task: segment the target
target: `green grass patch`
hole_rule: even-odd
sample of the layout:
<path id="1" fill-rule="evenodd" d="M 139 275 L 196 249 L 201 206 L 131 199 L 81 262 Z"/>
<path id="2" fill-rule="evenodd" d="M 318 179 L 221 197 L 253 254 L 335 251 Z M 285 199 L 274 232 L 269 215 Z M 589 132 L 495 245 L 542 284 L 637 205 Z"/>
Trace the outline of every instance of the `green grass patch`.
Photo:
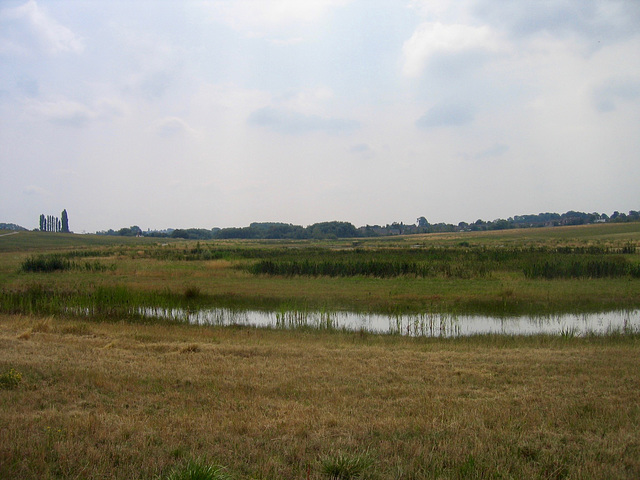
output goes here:
<path id="1" fill-rule="evenodd" d="M 1 374 L 0 375 L 0 389 L 13 389 L 17 388 L 20 384 L 22 380 L 22 374 L 14 369 L 13 368 Z"/>

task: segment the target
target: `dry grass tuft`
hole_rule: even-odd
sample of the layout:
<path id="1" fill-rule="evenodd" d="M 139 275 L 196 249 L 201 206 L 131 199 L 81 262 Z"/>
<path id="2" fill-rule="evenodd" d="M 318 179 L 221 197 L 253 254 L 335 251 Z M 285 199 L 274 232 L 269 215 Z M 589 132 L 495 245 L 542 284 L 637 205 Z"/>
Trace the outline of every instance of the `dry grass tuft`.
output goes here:
<path id="1" fill-rule="evenodd" d="M 39 320 L 35 323 L 31 329 L 32 333 L 48 333 L 52 330 L 51 329 L 52 318 L 48 318 L 40 320 Z"/>
<path id="2" fill-rule="evenodd" d="M 75 323 L 77 324 L 66 325 L 60 328 L 60 333 L 71 335 L 92 335 L 93 333 L 90 327 L 85 323 Z"/>
<path id="3" fill-rule="evenodd" d="M 19 334 L 17 338 L 21 340 L 29 340 L 31 337 L 32 333 L 32 329 L 29 329 Z"/>
<path id="4" fill-rule="evenodd" d="M 180 353 L 184 354 L 187 353 L 197 353 L 201 351 L 200 345 L 196 344 L 190 344 L 180 348 Z"/>

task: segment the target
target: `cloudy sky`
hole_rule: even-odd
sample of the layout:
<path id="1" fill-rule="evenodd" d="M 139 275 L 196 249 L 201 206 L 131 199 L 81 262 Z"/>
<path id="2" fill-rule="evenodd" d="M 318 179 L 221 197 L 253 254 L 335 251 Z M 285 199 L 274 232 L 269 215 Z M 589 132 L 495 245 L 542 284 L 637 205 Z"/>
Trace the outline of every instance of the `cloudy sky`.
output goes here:
<path id="1" fill-rule="evenodd" d="M 484 220 L 549 211 L 625 212 L 640 209 L 640 3 L 636 0 L 305 0 L 95 1 L 1 0 L 0 5 L 0 220 L 35 229 L 40 213 L 58 215 L 66 207 L 72 230 L 79 232 L 138 225 L 144 229 L 244 226 L 254 221 L 278 221 L 303 225 L 334 219 L 364 224 L 411 223 L 423 215 L 432 223 Z"/>

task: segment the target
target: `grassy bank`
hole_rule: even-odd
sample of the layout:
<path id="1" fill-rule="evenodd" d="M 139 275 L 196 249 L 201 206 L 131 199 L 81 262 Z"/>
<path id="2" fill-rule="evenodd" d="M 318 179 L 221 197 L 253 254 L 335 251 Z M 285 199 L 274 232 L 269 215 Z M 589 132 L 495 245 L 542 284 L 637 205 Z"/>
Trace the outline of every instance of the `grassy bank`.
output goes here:
<path id="1" fill-rule="evenodd" d="M 192 459 L 223 467 L 235 479 L 328 478 L 327 467 L 338 469 L 356 463 L 368 479 L 468 478 L 638 478 L 640 474 L 640 404 L 637 393 L 640 375 L 637 365 L 639 341 L 637 335 L 580 338 L 538 337 L 481 337 L 441 340 L 340 333 L 300 332 L 80 321 L 57 317 L 0 316 L 0 378 L 0 444 L 0 478 L 161 478 Z"/>

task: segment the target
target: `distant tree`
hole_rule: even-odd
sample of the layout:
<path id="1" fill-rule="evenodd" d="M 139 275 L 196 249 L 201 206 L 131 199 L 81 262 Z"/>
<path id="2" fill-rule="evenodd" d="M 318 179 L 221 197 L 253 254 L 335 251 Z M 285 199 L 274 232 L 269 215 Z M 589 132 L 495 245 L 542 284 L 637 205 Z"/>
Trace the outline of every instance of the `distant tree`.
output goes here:
<path id="1" fill-rule="evenodd" d="M 424 216 L 420 216 L 422 217 L 417 218 L 417 226 L 422 228 L 427 227 L 429 226 L 429 222 L 427 220 Z"/>
<path id="2" fill-rule="evenodd" d="M 118 230 L 117 235 L 122 236 L 141 236 L 142 234 L 142 230 L 137 226 L 132 226 L 128 228 L 122 228 Z"/>
<path id="3" fill-rule="evenodd" d="M 200 240 L 207 240 L 213 238 L 213 233 L 211 230 L 203 229 L 192 228 L 190 229 L 177 229 L 173 230 L 170 236 L 173 238 L 195 239 Z"/>
<path id="4" fill-rule="evenodd" d="M 307 227 L 307 231 L 310 232 L 310 237 L 315 239 L 332 238 L 352 238 L 358 236 L 358 231 L 351 223 L 338 221 L 333 221 L 329 222 L 325 222 L 317 223 Z"/>
<path id="5" fill-rule="evenodd" d="M 40 217 L 39 221 L 40 231 L 45 231 L 46 227 L 46 222 L 44 214 L 41 214 Z"/>
<path id="6" fill-rule="evenodd" d="M 0 222 L 0 230 L 24 231 L 27 231 L 27 229 L 21 226 L 14 223 L 6 223 L 2 222 L 1 224 Z"/>
<path id="7" fill-rule="evenodd" d="M 255 228 L 251 227 L 244 227 L 240 228 L 236 227 L 229 227 L 218 230 L 215 234 L 215 238 L 222 239 L 251 239 L 260 238 L 260 229 Z"/>
<path id="8" fill-rule="evenodd" d="M 489 227 L 492 230 L 502 230 L 507 229 L 511 227 L 511 225 L 509 221 L 504 219 L 497 219 L 492 222 Z"/>
<path id="9" fill-rule="evenodd" d="M 479 219 L 470 225 L 470 229 L 473 231 L 482 231 L 487 229 L 487 225 L 486 224 L 482 219 Z"/>
<path id="10" fill-rule="evenodd" d="M 66 210 L 65 208 L 62 212 L 61 217 L 61 231 L 64 233 L 68 233 L 71 231 L 69 230 L 68 215 Z"/>

